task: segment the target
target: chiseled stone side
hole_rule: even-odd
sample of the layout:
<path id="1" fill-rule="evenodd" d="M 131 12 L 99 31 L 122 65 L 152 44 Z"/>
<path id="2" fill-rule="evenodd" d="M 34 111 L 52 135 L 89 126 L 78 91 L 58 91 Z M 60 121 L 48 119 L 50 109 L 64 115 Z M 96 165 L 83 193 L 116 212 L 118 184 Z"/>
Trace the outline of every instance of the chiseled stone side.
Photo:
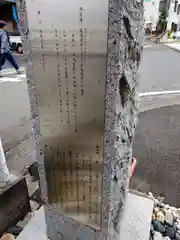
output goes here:
<path id="1" fill-rule="evenodd" d="M 132 154 L 132 145 L 138 112 L 137 105 L 136 88 L 138 81 L 138 72 L 143 46 L 143 1 L 133 0 L 110 0 L 109 11 L 108 48 L 108 62 L 106 88 L 106 106 L 104 152 L 105 159 L 104 180 L 104 195 L 103 212 L 104 214 L 102 220 L 104 233 L 108 228 L 109 239 L 119 239 L 119 234 L 121 227 L 121 221 L 127 192 L 129 183 L 129 170 Z"/>
<path id="2" fill-rule="evenodd" d="M 40 144 L 40 122 L 38 109 L 38 105 L 36 89 L 36 84 L 34 80 L 33 74 L 33 70 L 31 54 L 31 44 L 29 36 L 29 32 L 27 15 L 26 8 L 26 0 L 17 0 L 17 6 L 21 36 L 22 38 L 23 47 L 24 55 L 25 55 L 27 59 L 26 70 L 26 76 L 28 87 L 30 103 L 32 119 L 33 119 L 33 130 L 36 143 L 36 159 L 38 162 L 40 177 L 40 181 L 42 196 L 44 200 L 44 202 L 47 202 L 47 190 L 45 173 L 44 168 L 44 159 L 42 150 Z"/>
<path id="3" fill-rule="evenodd" d="M 125 203 L 126 192 L 128 188 L 129 178 L 128 171 L 131 159 L 132 149 L 132 144 L 137 116 L 137 105 L 136 96 L 137 74 L 141 56 L 142 48 L 143 24 L 143 0 L 110 0 L 109 5 L 108 47 L 108 58 L 106 88 L 106 100 L 104 150 L 104 190 L 102 212 L 102 231 L 100 232 L 93 229 L 64 216 L 58 214 L 46 204 L 45 208 L 47 225 L 50 239 L 55 240 L 59 239 L 68 240 L 95 239 L 99 240 L 108 238 L 113 240 L 119 238 L 120 225 L 123 211 L 123 207 Z M 25 0 L 18 0 L 18 6 L 20 22 L 20 26 L 23 38 L 23 43 L 28 60 L 27 75 L 32 115 L 34 122 L 34 130 L 37 147 L 37 159 L 40 165 L 41 187 L 44 199 L 47 200 L 46 185 L 43 158 L 39 142 L 40 138 L 39 119 L 35 83 L 33 77 L 33 67 L 31 63 L 30 44 L 28 36 L 29 35 Z"/>

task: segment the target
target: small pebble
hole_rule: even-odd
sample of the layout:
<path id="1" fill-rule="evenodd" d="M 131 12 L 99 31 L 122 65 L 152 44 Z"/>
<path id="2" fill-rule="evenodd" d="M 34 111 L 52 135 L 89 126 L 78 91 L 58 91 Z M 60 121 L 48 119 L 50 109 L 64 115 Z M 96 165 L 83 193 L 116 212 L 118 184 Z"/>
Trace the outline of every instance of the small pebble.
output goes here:
<path id="1" fill-rule="evenodd" d="M 178 216 L 176 212 L 172 212 L 174 219 L 178 219 Z"/>
<path id="2" fill-rule="evenodd" d="M 179 231 L 180 229 L 180 224 L 177 222 L 176 226 Z"/>
<path id="3" fill-rule="evenodd" d="M 164 235 L 164 236 L 168 236 L 171 238 L 169 239 L 174 239 L 175 235 L 175 231 L 173 227 L 169 226 L 167 227 L 166 228 Z"/>
<path id="4" fill-rule="evenodd" d="M 163 240 L 161 239 L 168 240 L 180 240 L 180 208 L 177 208 L 164 203 L 164 197 L 160 197 L 156 198 L 154 197 L 152 192 L 149 192 L 149 197 L 151 197 L 154 201 L 154 205 L 152 217 L 152 222 L 150 232 L 150 239 L 157 240 Z"/>
<path id="5" fill-rule="evenodd" d="M 156 207 L 153 209 L 155 213 L 159 211 L 159 209 L 160 208 Z"/>
<path id="6" fill-rule="evenodd" d="M 176 210 L 177 214 L 180 214 L 180 208 L 179 208 L 177 209 Z"/>
<path id="7" fill-rule="evenodd" d="M 180 233 L 178 232 L 176 232 L 175 237 L 176 240 L 180 240 Z"/>
<path id="8" fill-rule="evenodd" d="M 154 234 L 154 226 L 155 225 L 151 224 L 150 231 L 150 236 L 153 236 Z"/>
<path id="9" fill-rule="evenodd" d="M 165 219 L 165 217 L 162 211 L 158 211 L 156 214 L 156 219 L 161 222 L 164 223 Z"/>
<path id="10" fill-rule="evenodd" d="M 156 199 L 161 203 L 164 201 L 164 196 L 160 196 Z"/>
<path id="11" fill-rule="evenodd" d="M 158 206 L 161 208 L 164 208 L 164 205 L 161 201 Z"/>
<path id="12" fill-rule="evenodd" d="M 173 211 L 177 211 L 177 208 L 175 207 L 171 207 L 172 212 Z"/>
<path id="13" fill-rule="evenodd" d="M 173 220 L 174 218 L 171 210 L 166 210 L 165 213 L 165 220 L 167 224 L 172 225 L 173 224 Z"/>
<path id="14" fill-rule="evenodd" d="M 161 233 L 159 232 L 154 232 L 154 235 L 153 240 L 163 240 L 163 237 Z"/>
<path id="15" fill-rule="evenodd" d="M 174 228 L 175 232 L 178 230 L 176 225 L 175 222 L 173 222 L 172 227 Z"/>
<path id="16" fill-rule="evenodd" d="M 171 207 L 167 204 L 165 204 L 164 207 L 165 209 L 169 209 Z"/>
<path id="17" fill-rule="evenodd" d="M 152 223 L 150 229 L 152 231 L 154 231 L 154 225 Z"/>
<path id="18" fill-rule="evenodd" d="M 165 228 L 161 222 L 157 220 L 152 220 L 152 223 L 154 227 L 155 231 L 162 233 L 166 232 L 165 231 Z"/>
<path id="19" fill-rule="evenodd" d="M 154 199 L 154 203 L 157 207 L 158 206 L 160 202 L 156 199 Z"/>
<path id="20" fill-rule="evenodd" d="M 153 198 L 153 196 L 152 192 L 150 192 L 148 193 L 149 197 Z"/>

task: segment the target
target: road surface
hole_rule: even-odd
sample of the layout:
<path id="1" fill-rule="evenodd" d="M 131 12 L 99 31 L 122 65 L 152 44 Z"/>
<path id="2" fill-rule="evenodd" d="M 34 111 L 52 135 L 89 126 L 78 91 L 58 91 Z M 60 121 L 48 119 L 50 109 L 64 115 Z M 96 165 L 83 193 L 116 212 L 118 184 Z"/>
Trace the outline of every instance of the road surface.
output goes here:
<path id="1" fill-rule="evenodd" d="M 180 147 L 179 149 L 180 136 L 180 73 L 179 69 L 180 53 L 174 51 L 163 45 L 157 45 L 146 41 L 145 46 L 144 54 L 140 70 L 140 81 L 139 92 L 144 93 L 144 97 L 141 98 L 140 110 L 141 110 L 140 118 L 137 126 L 135 139 L 134 143 L 133 154 L 137 159 L 138 162 L 134 177 L 131 183 L 131 187 L 144 192 L 152 191 L 157 196 L 161 195 L 165 197 L 165 202 L 180 207 L 180 180 L 179 176 L 180 168 Z M 163 93 L 160 96 L 158 92 Z M 177 93 L 173 93 L 176 89 Z"/>
<path id="2" fill-rule="evenodd" d="M 142 92 L 160 91 L 167 90 L 175 90 L 180 89 L 180 73 L 179 69 L 180 57 L 180 53 L 176 52 L 173 50 L 168 48 L 164 45 L 156 44 L 146 41 L 148 42 L 145 42 L 144 54 L 142 60 L 140 68 L 140 82 L 139 91 Z"/>

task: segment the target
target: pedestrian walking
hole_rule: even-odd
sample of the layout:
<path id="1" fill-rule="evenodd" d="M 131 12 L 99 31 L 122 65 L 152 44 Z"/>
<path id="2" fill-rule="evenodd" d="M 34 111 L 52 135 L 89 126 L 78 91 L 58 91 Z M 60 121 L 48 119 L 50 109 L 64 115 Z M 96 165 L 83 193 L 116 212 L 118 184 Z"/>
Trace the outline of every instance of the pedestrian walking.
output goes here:
<path id="1" fill-rule="evenodd" d="M 11 44 L 10 44 L 8 32 L 6 31 L 6 27 L 7 23 L 4 21 L 0 21 L 0 76 L 2 76 L 1 71 L 4 64 L 6 60 L 10 62 L 11 64 L 15 69 L 17 73 L 17 74 L 21 74 L 21 73 L 20 69 L 13 56 L 11 50 Z"/>

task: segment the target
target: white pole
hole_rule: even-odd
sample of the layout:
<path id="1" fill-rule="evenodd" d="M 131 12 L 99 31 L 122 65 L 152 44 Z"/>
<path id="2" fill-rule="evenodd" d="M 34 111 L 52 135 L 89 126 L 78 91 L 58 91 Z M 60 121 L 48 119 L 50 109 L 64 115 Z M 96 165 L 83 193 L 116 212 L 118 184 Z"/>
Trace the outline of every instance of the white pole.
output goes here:
<path id="1" fill-rule="evenodd" d="M 4 153 L 1 139 L 0 137 L 0 187 L 1 187 L 5 186 L 8 181 L 10 177 L 10 174 L 8 169 L 7 164 Z"/>

